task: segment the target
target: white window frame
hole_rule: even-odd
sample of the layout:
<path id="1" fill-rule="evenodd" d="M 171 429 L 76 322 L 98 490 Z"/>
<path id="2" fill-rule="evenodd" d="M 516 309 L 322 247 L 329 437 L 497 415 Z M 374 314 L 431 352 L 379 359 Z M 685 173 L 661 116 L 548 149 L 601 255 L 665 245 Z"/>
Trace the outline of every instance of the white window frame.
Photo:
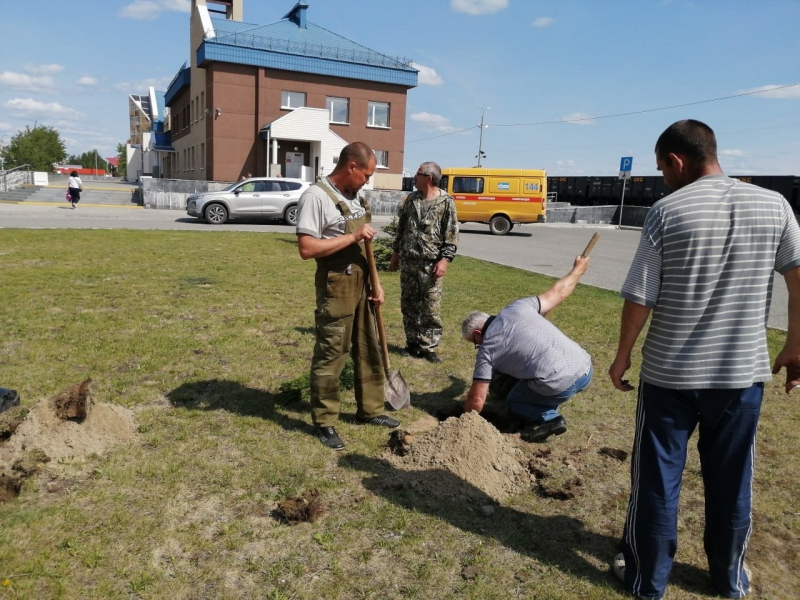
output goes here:
<path id="1" fill-rule="evenodd" d="M 305 92 L 294 91 L 288 90 L 282 90 L 281 95 L 281 109 L 289 110 L 293 110 L 297 108 L 305 107 L 307 100 L 307 96 Z M 293 105 L 292 101 L 293 95 L 302 96 L 302 105 Z"/>
<path id="2" fill-rule="evenodd" d="M 374 101 L 369 101 L 368 104 L 367 127 L 379 128 L 386 129 L 390 129 L 390 103 Z M 376 124 L 375 116 L 376 114 L 376 109 L 380 106 L 386 106 L 386 125 Z"/>
<path id="3" fill-rule="evenodd" d="M 326 96 L 326 107 L 329 113 L 329 123 L 349 125 L 349 98 Z M 335 121 L 334 116 L 333 105 L 336 103 L 344 103 L 345 107 L 346 117 L 345 121 Z"/>
<path id="4" fill-rule="evenodd" d="M 381 169 L 388 169 L 388 151 L 382 150 L 373 150 L 376 158 L 376 168 Z"/>

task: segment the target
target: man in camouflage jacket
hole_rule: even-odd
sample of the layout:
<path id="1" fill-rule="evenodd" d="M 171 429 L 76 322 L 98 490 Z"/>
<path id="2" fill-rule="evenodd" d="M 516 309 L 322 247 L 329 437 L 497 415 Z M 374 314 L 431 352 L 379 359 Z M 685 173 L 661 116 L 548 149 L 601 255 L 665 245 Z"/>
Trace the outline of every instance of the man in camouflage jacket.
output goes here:
<path id="1" fill-rule="evenodd" d="M 453 198 L 438 187 L 441 180 L 441 168 L 436 163 L 427 162 L 420 165 L 415 177 L 416 191 L 411 193 L 400 207 L 397 232 L 393 246 L 390 268 L 393 272 L 401 267 L 401 307 L 407 344 L 405 350 L 406 355 L 422 358 L 434 363 L 441 362 L 435 351 L 440 342 L 442 333 L 441 304 L 443 279 L 449 263 L 455 258 L 458 240 L 458 222 Z"/>

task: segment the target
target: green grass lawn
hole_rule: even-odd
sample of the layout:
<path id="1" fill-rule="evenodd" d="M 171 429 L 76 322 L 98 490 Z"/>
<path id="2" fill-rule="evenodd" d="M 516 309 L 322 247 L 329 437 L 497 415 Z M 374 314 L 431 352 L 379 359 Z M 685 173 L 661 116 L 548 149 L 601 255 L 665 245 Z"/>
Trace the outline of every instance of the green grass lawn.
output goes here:
<path id="1" fill-rule="evenodd" d="M 27 408 L 90 376 L 95 401 L 119 404 L 136 412 L 140 439 L 105 456 L 50 465 L 27 482 L 17 498 L 0 506 L 0 598 L 305 599 L 465 598 L 610 599 L 625 597 L 609 571 L 625 515 L 630 465 L 597 454 L 602 445 L 631 450 L 636 395 L 614 391 L 605 374 L 615 351 L 621 302 L 616 294 L 582 285 L 551 319 L 594 357 L 595 379 L 587 390 L 563 407 L 570 431 L 550 442 L 549 480 L 555 485 L 579 474 L 583 483 L 574 499 L 557 500 L 534 490 L 515 496 L 488 517 L 467 499 L 437 504 L 383 484 L 393 473 L 382 457 L 387 431 L 355 426 L 353 395 L 346 396 L 339 432 L 348 444 L 345 453 L 330 452 L 312 436 L 307 400 L 287 399 L 280 387 L 307 373 L 313 344 L 313 263 L 299 260 L 294 236 L 263 233 L 3 230 L 0 252 L 0 386 L 17 388 Z M 462 257 L 448 269 L 443 306 L 445 332 L 438 366 L 398 355 L 404 344 L 397 273 L 381 274 L 388 301 L 384 310 L 393 362 L 411 386 L 413 409 L 398 414 L 405 425 L 423 416 L 454 409 L 469 386 L 475 349 L 459 338 L 460 320 L 472 309 L 494 313 L 514 299 L 546 290 L 553 279 Z M 796 397 L 783 395 L 779 381 L 767 385 L 758 444 L 753 533 L 748 551 L 756 598 L 795 598 L 800 587 L 799 418 Z M 696 450 L 691 450 L 681 503 L 679 547 L 669 599 L 712 598 L 702 549 L 703 501 Z M 289 527 L 271 516 L 279 499 L 314 488 L 321 492 L 327 510 L 318 521 Z M 772 356 L 783 343 L 784 333 L 769 331 Z M 49 492 L 45 480 L 57 476 L 64 484 Z"/>

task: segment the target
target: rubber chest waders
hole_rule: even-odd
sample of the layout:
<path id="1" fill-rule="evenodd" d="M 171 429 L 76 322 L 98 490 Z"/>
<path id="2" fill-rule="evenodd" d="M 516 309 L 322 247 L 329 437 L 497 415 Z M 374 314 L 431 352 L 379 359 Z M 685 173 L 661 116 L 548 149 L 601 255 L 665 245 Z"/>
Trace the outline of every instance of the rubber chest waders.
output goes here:
<path id="1" fill-rule="evenodd" d="M 317 268 L 315 276 L 316 302 L 315 320 L 316 338 L 311 370 L 311 393 L 312 419 L 315 426 L 333 426 L 338 417 L 340 407 L 339 378 L 352 347 L 355 381 L 355 395 L 358 416 L 369 418 L 384 413 L 384 377 L 374 316 L 368 304 L 368 268 L 363 243 L 351 245 L 330 256 L 317 259 Z M 346 220 L 345 234 L 351 233 L 372 220 L 367 199 L 360 198 L 366 213 L 358 218 L 352 218 L 352 213 L 347 204 L 336 197 L 332 190 L 322 183 L 316 183 L 326 193 Z"/>

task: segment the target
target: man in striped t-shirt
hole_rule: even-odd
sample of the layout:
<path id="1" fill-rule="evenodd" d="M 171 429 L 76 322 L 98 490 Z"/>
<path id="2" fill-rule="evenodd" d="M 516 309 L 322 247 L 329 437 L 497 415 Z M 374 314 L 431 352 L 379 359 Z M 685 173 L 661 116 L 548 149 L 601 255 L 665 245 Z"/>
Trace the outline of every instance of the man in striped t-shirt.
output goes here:
<path id="1" fill-rule="evenodd" d="M 699 121 L 685 120 L 668 127 L 656 143 L 656 163 L 673 193 L 653 206 L 646 219 L 637 251 L 621 293 L 624 303 L 618 352 L 608 372 L 615 387 L 625 392 L 634 389 L 623 377 L 631 364 L 631 350 L 652 311 L 652 317 L 643 348 L 632 464 L 632 486 L 623 539 L 623 554 L 615 559 L 615 570 L 630 592 L 642 598 L 662 598 L 677 546 L 677 508 L 689 437 L 699 424 L 699 448 L 705 492 L 705 546 L 712 582 L 722 597 L 739 598 L 749 593 L 750 581 L 743 564 L 751 527 L 751 497 L 755 437 L 765 380 L 787 366 L 786 393 L 800 383 L 800 230 L 790 205 L 781 195 L 725 176 L 718 163 L 714 131 Z M 789 329 L 785 347 L 770 369 L 765 329 L 771 296 L 773 269 L 784 276 L 789 292 Z"/>

